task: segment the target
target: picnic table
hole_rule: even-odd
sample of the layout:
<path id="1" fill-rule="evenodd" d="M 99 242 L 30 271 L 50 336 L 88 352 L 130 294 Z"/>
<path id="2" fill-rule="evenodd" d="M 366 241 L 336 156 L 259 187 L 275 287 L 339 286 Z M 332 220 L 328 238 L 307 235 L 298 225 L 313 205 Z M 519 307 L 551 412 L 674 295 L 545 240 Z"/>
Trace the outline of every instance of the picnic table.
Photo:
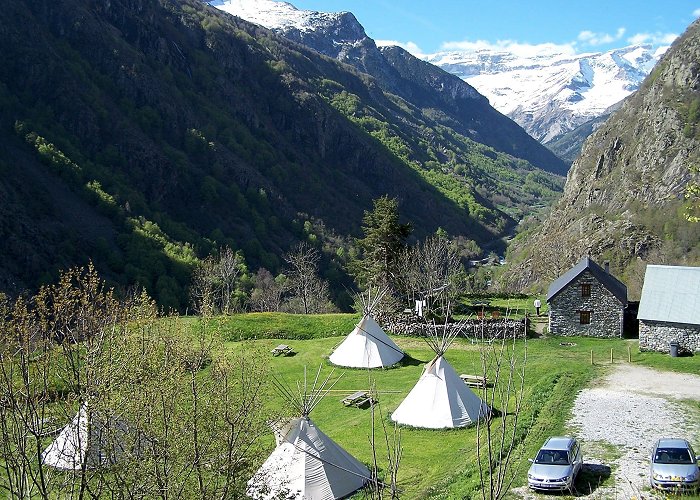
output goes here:
<path id="1" fill-rule="evenodd" d="M 294 353 L 293 349 L 288 345 L 284 344 L 280 344 L 271 351 L 273 355 L 273 356 L 277 356 L 282 355 L 286 356 L 290 355 Z"/>
<path id="2" fill-rule="evenodd" d="M 485 388 L 487 386 L 488 382 L 487 378 L 484 376 L 461 374 L 460 377 L 468 386 Z"/>
<path id="3" fill-rule="evenodd" d="M 358 391 L 344 398 L 341 402 L 346 406 L 354 406 L 360 408 L 367 406 L 373 405 L 376 401 L 371 397 L 367 391 Z"/>

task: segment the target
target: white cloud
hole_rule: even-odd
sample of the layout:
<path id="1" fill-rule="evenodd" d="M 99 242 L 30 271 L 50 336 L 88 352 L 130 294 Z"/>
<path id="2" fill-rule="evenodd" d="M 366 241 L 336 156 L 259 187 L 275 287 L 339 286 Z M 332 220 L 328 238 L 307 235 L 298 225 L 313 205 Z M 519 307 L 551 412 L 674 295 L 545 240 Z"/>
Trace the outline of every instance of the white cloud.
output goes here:
<path id="1" fill-rule="evenodd" d="M 672 33 L 664 33 L 657 32 L 653 33 L 638 33 L 626 39 L 629 43 L 634 45 L 639 44 L 650 44 L 654 46 L 669 45 L 678 37 L 678 34 Z"/>
<path id="2" fill-rule="evenodd" d="M 699 9 L 695 9 L 693 12 L 693 16 L 696 17 L 700 17 L 700 7 Z"/>
<path id="3" fill-rule="evenodd" d="M 614 42 L 621 39 L 626 31 L 624 27 L 620 27 L 614 34 L 604 33 L 597 33 L 587 30 L 580 32 L 578 36 L 579 41 L 588 46 L 596 46 L 613 43 Z"/>
<path id="4" fill-rule="evenodd" d="M 376 46 L 398 46 L 404 49 L 409 52 L 415 56 L 420 58 L 424 53 L 417 44 L 411 41 L 403 42 L 398 41 L 394 40 L 375 40 Z"/>
<path id="5" fill-rule="evenodd" d="M 521 43 L 511 40 L 500 40 L 495 42 L 491 42 L 483 40 L 476 41 L 458 41 L 444 42 L 439 49 L 442 51 L 453 51 L 474 52 L 486 50 L 491 51 L 500 51 L 513 53 L 521 57 L 534 57 L 540 55 L 550 55 L 554 54 L 571 55 L 577 53 L 573 44 L 556 44 L 552 43 L 534 44 Z"/>

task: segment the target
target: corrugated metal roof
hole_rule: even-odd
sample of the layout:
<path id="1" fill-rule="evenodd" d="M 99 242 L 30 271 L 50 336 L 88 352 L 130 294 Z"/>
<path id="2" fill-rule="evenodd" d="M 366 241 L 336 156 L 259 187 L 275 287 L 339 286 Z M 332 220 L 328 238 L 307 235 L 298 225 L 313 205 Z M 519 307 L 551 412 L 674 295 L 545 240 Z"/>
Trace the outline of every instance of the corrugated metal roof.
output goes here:
<path id="1" fill-rule="evenodd" d="M 637 319 L 692 324 L 700 324 L 700 267 L 653 265 L 647 265 Z"/>
<path id="2" fill-rule="evenodd" d="M 626 306 L 627 302 L 627 291 L 626 286 L 611 274 L 607 272 L 590 258 L 590 256 L 585 256 L 573 267 L 553 282 L 548 289 L 547 300 L 548 302 L 572 281 L 585 271 L 589 270 L 622 304 Z"/>

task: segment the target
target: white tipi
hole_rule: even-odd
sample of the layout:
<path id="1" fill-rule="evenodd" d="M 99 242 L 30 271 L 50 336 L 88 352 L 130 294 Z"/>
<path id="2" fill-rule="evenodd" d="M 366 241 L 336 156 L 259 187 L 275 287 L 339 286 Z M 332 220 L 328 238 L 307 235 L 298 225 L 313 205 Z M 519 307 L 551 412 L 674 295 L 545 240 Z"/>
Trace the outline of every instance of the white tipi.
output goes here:
<path id="1" fill-rule="evenodd" d="M 90 469 L 113 463 L 124 453 L 124 438 L 128 430 L 126 424 L 120 421 L 106 418 L 90 410 L 87 403 L 83 403 L 73 420 L 63 428 L 57 437 L 41 454 L 41 460 L 43 464 L 59 469 L 68 470 L 80 470 L 84 467 Z"/>
<path id="2" fill-rule="evenodd" d="M 364 486 L 370 480 L 370 472 L 366 467 L 320 430 L 309 417 L 309 414 L 331 388 L 324 390 L 333 372 L 325 380 L 318 389 L 316 388 L 321 368 L 319 367 L 312 389 L 307 392 L 306 371 L 303 391 L 300 386 L 296 394 L 275 380 L 275 384 L 288 402 L 302 415 L 292 420 L 282 428 L 276 429 L 277 446 L 253 477 L 249 480 L 247 494 L 255 499 L 270 499 L 275 498 L 317 500 L 333 500 L 346 497 Z"/>
<path id="3" fill-rule="evenodd" d="M 330 362 L 339 366 L 355 368 L 372 368 L 389 367 L 403 359 L 404 353 L 388 336 L 372 317 L 372 313 L 383 296 L 385 292 L 380 292 L 373 301 L 370 292 L 367 297 L 360 295 L 363 305 L 363 317 L 353 330 L 328 358 Z"/>
<path id="4" fill-rule="evenodd" d="M 489 408 L 462 380 L 443 356 L 463 326 L 459 323 L 449 330 L 446 323 L 440 334 L 440 328 L 434 328 L 425 340 L 435 352 L 435 356 L 425 367 L 420 379 L 395 411 L 391 415 L 392 420 L 398 423 L 421 428 L 451 428 L 464 427 L 474 423 L 489 414 Z"/>

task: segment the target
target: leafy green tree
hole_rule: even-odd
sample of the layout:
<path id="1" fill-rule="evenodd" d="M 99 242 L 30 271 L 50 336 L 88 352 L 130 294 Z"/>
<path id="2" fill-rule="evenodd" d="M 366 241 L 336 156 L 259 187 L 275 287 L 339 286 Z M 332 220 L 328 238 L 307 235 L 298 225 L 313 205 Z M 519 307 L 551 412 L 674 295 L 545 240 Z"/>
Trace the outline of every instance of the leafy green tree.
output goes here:
<path id="1" fill-rule="evenodd" d="M 364 288 L 372 286 L 381 288 L 387 286 L 395 291 L 399 272 L 400 258 L 405 247 L 405 240 L 410 234 L 412 229 L 410 223 L 403 223 L 399 222 L 398 201 L 385 195 L 373 201 L 374 207 L 372 211 L 365 211 L 362 228 L 365 238 L 358 239 L 357 243 L 361 250 L 361 256 L 350 263 L 350 270 L 360 286 Z"/>

